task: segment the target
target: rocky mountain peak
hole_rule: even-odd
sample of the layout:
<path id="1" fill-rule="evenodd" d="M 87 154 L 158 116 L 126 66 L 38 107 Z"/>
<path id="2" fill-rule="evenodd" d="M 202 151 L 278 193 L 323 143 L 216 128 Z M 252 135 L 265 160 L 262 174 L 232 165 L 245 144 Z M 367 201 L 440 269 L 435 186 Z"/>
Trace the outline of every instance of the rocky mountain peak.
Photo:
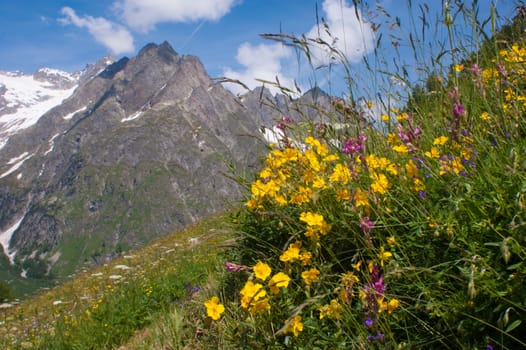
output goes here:
<path id="1" fill-rule="evenodd" d="M 49 85 L 51 89 L 69 89 L 77 84 L 78 78 L 74 75 L 60 70 L 45 67 L 37 70 L 33 75 L 34 80 L 50 84 Z"/>
<path id="2" fill-rule="evenodd" d="M 264 148 L 257 137 L 250 136 L 258 133 L 259 127 L 250 111 L 243 107 L 234 95 L 212 81 L 197 57 L 178 55 L 168 43 L 146 45 L 135 58 L 125 57 L 115 61 L 104 58 L 97 64 L 87 67 L 93 74 L 79 78 L 78 85 L 63 101 L 46 112 L 32 126 L 16 132 L 0 151 L 0 236 L 4 252 L 11 259 L 0 259 L 0 270 L 10 271 L 10 277 L 43 278 L 67 275 L 84 264 L 99 264 L 123 251 L 143 245 L 159 235 L 171 232 L 198 219 L 224 209 L 225 203 L 239 198 L 242 188 L 224 175 L 231 172 L 230 166 L 245 172 L 255 171 Z M 59 73 L 51 76 L 59 79 Z M 44 71 L 42 77 L 50 75 Z"/>
<path id="3" fill-rule="evenodd" d="M 177 53 L 167 41 L 164 41 L 162 44 L 158 45 L 154 43 L 150 43 L 143 47 L 139 52 L 136 59 L 148 59 L 153 57 L 157 57 L 159 59 L 164 60 L 166 64 L 172 63 L 176 61 L 179 55 Z"/>

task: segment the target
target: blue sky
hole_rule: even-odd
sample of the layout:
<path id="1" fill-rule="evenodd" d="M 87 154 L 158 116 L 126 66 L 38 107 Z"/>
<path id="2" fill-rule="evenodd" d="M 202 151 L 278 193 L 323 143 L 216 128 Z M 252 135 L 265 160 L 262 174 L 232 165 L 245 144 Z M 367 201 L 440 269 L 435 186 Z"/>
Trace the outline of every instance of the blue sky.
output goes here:
<path id="1" fill-rule="evenodd" d="M 278 75 L 281 82 L 292 84 L 293 79 L 298 79 L 302 86 L 311 85 L 315 79 L 320 86 L 330 77 L 343 72 L 341 67 L 328 71 L 306 72 L 305 65 L 299 69 L 294 51 L 259 37 L 260 33 L 276 33 L 280 31 L 288 34 L 317 36 L 316 13 L 330 24 L 339 37 L 338 45 L 348 56 L 352 67 L 359 67 L 362 56 L 370 56 L 379 35 L 393 30 L 388 25 L 395 22 L 397 16 L 403 24 L 414 22 L 420 5 L 426 4 L 430 18 L 442 12 L 443 1 L 438 0 L 412 1 L 413 14 L 407 11 L 407 0 L 360 1 L 363 5 L 359 12 L 361 20 L 356 19 L 352 0 L 115 0 L 105 1 L 83 0 L 17 0 L 19 1 L 0 1 L 0 70 L 19 70 L 30 73 L 43 66 L 72 71 L 78 70 L 108 54 L 132 57 L 147 43 L 167 40 L 178 53 L 199 56 L 211 76 L 216 77 L 227 75 L 248 82 L 252 88 L 255 78 L 270 79 Z M 495 1 L 501 16 L 512 16 L 517 0 Z M 487 16 L 491 0 L 480 0 L 481 16 Z M 374 33 L 368 20 L 382 22 L 381 29 Z M 378 18 L 379 9 L 379 4 L 392 18 Z M 323 52 L 319 51 L 316 63 L 326 63 Z M 386 48 L 381 55 L 385 56 L 393 53 L 392 49 Z M 438 38 L 427 35 L 431 44 Z M 403 52 L 402 59 L 410 59 L 410 55 Z"/>

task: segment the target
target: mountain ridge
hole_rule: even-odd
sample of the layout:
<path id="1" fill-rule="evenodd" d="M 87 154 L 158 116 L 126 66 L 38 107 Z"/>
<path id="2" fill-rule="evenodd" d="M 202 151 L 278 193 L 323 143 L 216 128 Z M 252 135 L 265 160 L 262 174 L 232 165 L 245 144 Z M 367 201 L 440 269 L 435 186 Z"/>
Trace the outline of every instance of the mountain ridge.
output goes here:
<path id="1" fill-rule="evenodd" d="M 86 265 L 98 265 L 129 248 L 141 246 L 157 237 L 224 209 L 227 204 L 240 196 L 242 188 L 224 175 L 230 171 L 229 166 L 246 171 L 256 168 L 264 147 L 254 135 L 258 133 L 258 126 L 249 113 L 230 92 L 211 80 L 197 57 L 177 54 L 168 43 L 146 45 L 136 57 L 117 60 L 82 81 L 71 95 L 41 116 L 35 124 L 9 136 L 9 140 L 0 151 L 0 230 L 4 251 L 11 259 L 2 263 L 10 272 L 9 277 L 20 276 L 37 279 L 63 277 Z"/>

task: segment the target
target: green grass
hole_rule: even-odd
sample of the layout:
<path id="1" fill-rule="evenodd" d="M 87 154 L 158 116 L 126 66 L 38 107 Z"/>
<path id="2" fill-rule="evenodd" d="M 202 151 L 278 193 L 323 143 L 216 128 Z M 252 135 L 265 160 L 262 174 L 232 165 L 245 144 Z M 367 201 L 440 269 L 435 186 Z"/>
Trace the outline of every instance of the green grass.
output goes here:
<path id="1" fill-rule="evenodd" d="M 4 349 L 34 348 L 39 349 L 111 349 L 127 341 L 135 333 L 148 326 L 153 327 L 177 309 L 186 305 L 195 305 L 213 282 L 210 278 L 224 259 L 222 244 L 233 237 L 228 218 L 215 217 L 161 239 L 143 249 L 128 254 L 103 267 L 80 274 L 72 280 L 12 307 L 2 309 L 0 329 L 5 336 L 0 341 L 0 347 Z M 194 287 L 194 293 L 188 292 Z"/>

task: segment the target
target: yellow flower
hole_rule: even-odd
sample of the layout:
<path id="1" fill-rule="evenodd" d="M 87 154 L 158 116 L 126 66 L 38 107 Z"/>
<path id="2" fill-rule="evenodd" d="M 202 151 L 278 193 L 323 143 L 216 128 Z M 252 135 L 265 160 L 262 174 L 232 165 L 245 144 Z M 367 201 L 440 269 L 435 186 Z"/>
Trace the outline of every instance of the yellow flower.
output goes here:
<path id="1" fill-rule="evenodd" d="M 259 175 L 259 178 L 264 179 L 273 176 L 273 170 L 269 167 L 268 166 L 262 170 Z"/>
<path id="2" fill-rule="evenodd" d="M 225 306 L 220 303 L 219 302 L 219 298 L 216 296 L 214 296 L 203 304 L 206 306 L 207 316 L 208 316 L 213 320 L 218 320 L 221 316 L 224 311 L 225 311 Z"/>
<path id="3" fill-rule="evenodd" d="M 262 312 L 266 310 L 270 310 L 270 305 L 268 302 L 268 298 L 264 298 L 266 299 L 259 300 L 253 303 L 249 309 L 249 312 L 252 314 L 256 314 Z"/>
<path id="4" fill-rule="evenodd" d="M 416 191 L 422 191 L 426 188 L 422 180 L 418 178 L 415 178 L 413 182 L 413 189 Z"/>
<path id="5" fill-rule="evenodd" d="M 322 319 L 326 316 L 339 320 L 341 316 L 341 312 L 343 311 L 343 307 L 340 305 L 336 299 L 332 299 L 330 303 L 330 304 L 319 307 L 320 314 L 319 318 Z"/>
<path id="6" fill-rule="evenodd" d="M 248 209 L 253 210 L 257 208 L 262 208 L 262 206 L 258 204 L 256 200 L 252 199 L 249 199 L 246 203 L 246 205 Z"/>
<path id="7" fill-rule="evenodd" d="M 307 150 L 305 153 L 305 156 L 308 161 L 310 167 L 314 172 L 318 172 L 321 171 L 321 167 L 322 168 L 315 152 L 311 150 Z"/>
<path id="8" fill-rule="evenodd" d="M 332 226 L 327 223 L 322 215 L 316 213 L 308 212 L 302 212 L 300 215 L 300 221 L 305 222 L 308 226 L 307 232 L 305 234 L 310 237 L 314 238 L 318 232 L 323 235 L 327 235 Z"/>
<path id="9" fill-rule="evenodd" d="M 400 145 L 392 146 L 392 149 L 396 152 L 402 154 L 407 154 L 409 151 L 408 147 L 404 144 L 402 144 Z"/>
<path id="10" fill-rule="evenodd" d="M 389 164 L 386 169 L 387 172 L 394 176 L 398 175 L 398 169 L 396 165 L 394 164 Z"/>
<path id="11" fill-rule="evenodd" d="M 464 69 L 464 65 L 462 64 L 458 64 L 454 65 L 454 71 L 458 73 L 462 71 Z"/>
<path id="12" fill-rule="evenodd" d="M 380 249 L 380 253 L 378 255 L 380 261 L 380 265 L 383 267 L 384 266 L 384 262 L 388 260 L 391 256 L 392 258 L 392 253 L 385 251 L 383 245 Z"/>
<path id="13" fill-rule="evenodd" d="M 408 115 L 408 114 L 404 112 L 402 113 L 401 114 L 396 116 L 397 121 L 400 121 L 407 120 L 409 116 Z"/>
<path id="14" fill-rule="evenodd" d="M 316 189 L 323 189 L 325 186 L 325 182 L 324 178 L 320 176 L 316 176 L 316 177 L 313 182 L 312 187 Z"/>
<path id="15" fill-rule="evenodd" d="M 465 169 L 459 157 L 455 157 L 451 162 L 452 167 L 454 171 L 457 175 L 461 173 Z"/>
<path id="16" fill-rule="evenodd" d="M 491 117 L 487 112 L 483 112 L 480 116 L 481 119 L 483 120 L 487 120 L 491 119 Z"/>
<path id="17" fill-rule="evenodd" d="M 433 145 L 444 145 L 449 139 L 449 137 L 445 136 L 441 136 L 434 139 Z"/>
<path id="18" fill-rule="evenodd" d="M 387 136 L 387 141 L 389 144 L 393 144 L 393 143 L 397 142 L 397 135 L 394 133 L 389 133 Z"/>
<path id="19" fill-rule="evenodd" d="M 437 159 L 440 157 L 440 153 L 438 149 L 439 148 L 433 147 L 432 146 L 431 150 L 424 153 L 426 157 Z"/>
<path id="20" fill-rule="evenodd" d="M 303 266 L 310 264 L 312 257 L 312 253 L 308 251 L 304 251 L 300 254 L 299 258 Z"/>
<path id="21" fill-rule="evenodd" d="M 389 301 L 387 305 L 387 310 L 390 315 L 395 309 L 397 309 L 399 306 L 399 300 L 395 299 L 393 299 Z"/>
<path id="22" fill-rule="evenodd" d="M 382 121 L 387 122 L 391 119 L 390 118 L 389 115 L 383 114 L 384 115 L 380 115 L 382 116 L 380 117 Z"/>
<path id="23" fill-rule="evenodd" d="M 328 163 L 341 159 L 335 154 L 332 154 L 325 156 L 323 159 L 324 162 L 328 162 Z"/>
<path id="24" fill-rule="evenodd" d="M 278 294 L 280 288 L 284 288 L 288 287 L 290 281 L 290 277 L 286 274 L 282 272 L 279 272 L 273 276 L 270 280 L 269 282 L 269 286 L 271 293 L 276 294 Z"/>
<path id="25" fill-rule="evenodd" d="M 366 158 L 366 162 L 369 168 L 372 169 L 386 169 L 391 163 L 387 158 L 383 157 L 377 157 L 377 156 L 373 154 L 369 154 Z"/>
<path id="26" fill-rule="evenodd" d="M 341 289 L 345 291 L 344 295 L 340 294 L 340 297 L 344 300 L 348 301 L 348 299 L 354 295 L 353 286 L 354 288 L 355 283 L 359 282 L 360 281 L 359 277 L 354 274 L 354 272 L 347 272 L 341 275 L 341 285 L 343 288 Z M 361 262 L 357 264 L 355 265 L 361 264 Z M 355 266 L 354 264 L 353 267 Z M 358 269 L 359 271 L 359 266 Z"/>
<path id="27" fill-rule="evenodd" d="M 301 242 L 297 241 L 296 243 L 290 244 L 286 251 L 280 256 L 280 261 L 292 263 L 296 260 L 300 259 L 300 252 Z"/>
<path id="28" fill-rule="evenodd" d="M 352 264 L 353 269 L 358 270 L 356 271 L 360 271 L 361 270 L 361 266 L 363 262 L 361 260 L 356 263 L 357 264 Z"/>
<path id="29" fill-rule="evenodd" d="M 266 295 L 266 291 L 264 290 L 262 285 L 258 283 L 254 283 L 251 281 L 247 281 L 245 285 L 240 292 L 241 297 L 242 295 L 241 304 L 242 308 L 248 309 L 251 304 L 262 298 Z"/>
<path id="30" fill-rule="evenodd" d="M 316 150 L 317 154 L 323 157 L 325 157 L 328 153 L 328 149 L 326 145 L 324 144 L 320 144 L 317 148 Z"/>
<path id="31" fill-rule="evenodd" d="M 303 324 L 301 321 L 301 316 L 297 315 L 291 320 L 287 320 L 283 331 L 285 334 L 289 333 L 293 333 L 293 334 L 296 338 L 302 330 L 303 332 Z"/>
<path id="32" fill-rule="evenodd" d="M 373 183 L 371 185 L 371 189 L 376 193 L 383 194 L 387 193 L 388 190 L 391 186 L 387 178 L 384 174 L 380 173 L 379 174 L 375 173 L 371 173 L 371 178 L 373 179 Z"/>
<path id="33" fill-rule="evenodd" d="M 310 202 L 311 198 L 313 194 L 312 190 L 310 188 L 306 187 L 300 185 L 296 191 L 290 195 L 290 201 L 291 203 L 301 205 L 301 204 Z"/>
<path id="34" fill-rule="evenodd" d="M 320 272 L 318 269 L 314 268 L 312 268 L 312 269 L 302 272 L 301 276 L 303 279 L 306 285 L 310 285 L 315 282 L 319 279 Z"/>
<path id="35" fill-rule="evenodd" d="M 351 177 L 351 175 L 348 167 L 340 163 L 338 163 L 334 168 L 333 173 L 330 175 L 329 180 L 331 183 L 340 182 L 344 185 L 348 184 L 349 181 Z"/>
<path id="36" fill-rule="evenodd" d="M 321 145 L 319 141 L 320 140 L 318 140 L 311 136 L 309 136 L 305 138 L 305 143 L 311 146 L 312 147 L 319 147 Z"/>
<path id="37" fill-rule="evenodd" d="M 362 189 L 357 188 L 355 194 L 354 198 L 356 207 L 365 206 L 363 207 L 368 207 L 369 205 L 368 199 L 367 192 L 360 190 Z"/>
<path id="38" fill-rule="evenodd" d="M 341 202 L 350 200 L 350 194 L 348 190 L 346 189 L 337 188 L 336 191 L 336 199 Z"/>
<path id="39" fill-rule="evenodd" d="M 396 240 L 395 236 L 391 236 L 387 238 L 387 243 L 389 246 L 393 246 L 396 242 Z"/>
<path id="40" fill-rule="evenodd" d="M 263 262 L 259 261 L 258 262 L 253 268 L 254 273 L 256 277 L 257 278 L 263 281 L 267 279 L 267 278 L 271 273 L 271 269 L 269 265 Z"/>

